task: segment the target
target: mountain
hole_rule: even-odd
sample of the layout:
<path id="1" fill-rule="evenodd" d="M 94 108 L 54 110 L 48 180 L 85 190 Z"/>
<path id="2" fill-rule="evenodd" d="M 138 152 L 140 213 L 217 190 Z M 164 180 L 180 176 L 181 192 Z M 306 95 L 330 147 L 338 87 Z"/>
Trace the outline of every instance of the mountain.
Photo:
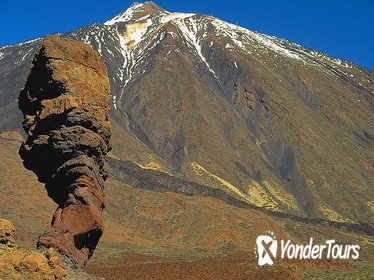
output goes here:
<path id="1" fill-rule="evenodd" d="M 285 235 L 307 236 L 313 234 L 323 237 L 326 232 L 335 232 L 343 240 L 373 234 L 374 208 L 374 73 L 347 61 L 336 59 L 285 40 L 248 30 L 213 17 L 195 13 L 170 13 L 151 2 L 137 3 L 103 24 L 94 24 L 63 35 L 83 41 L 99 52 L 107 66 L 111 85 L 111 119 L 113 130 L 113 149 L 110 160 L 111 176 L 106 188 L 106 222 L 108 229 L 103 238 L 103 253 L 97 252 L 98 259 L 108 251 L 117 253 L 121 250 L 158 254 L 165 251 L 177 255 L 187 251 L 192 255 L 209 252 L 251 251 L 255 235 L 274 226 Z M 22 115 L 18 108 L 18 96 L 28 74 L 32 59 L 43 39 L 37 39 L 0 48 L 0 144 L 1 202 L 12 202 L 12 206 L 1 210 L 1 215 L 12 220 L 26 240 L 32 239 L 48 222 L 52 204 L 45 203 L 39 195 L 43 187 L 22 165 L 17 153 L 20 141 L 26 136 L 22 134 Z M 32 224 L 24 224 L 26 218 L 33 217 L 35 211 L 39 220 Z M 321 232 L 315 234 L 316 224 Z M 366 241 L 373 237 L 359 237 Z"/>

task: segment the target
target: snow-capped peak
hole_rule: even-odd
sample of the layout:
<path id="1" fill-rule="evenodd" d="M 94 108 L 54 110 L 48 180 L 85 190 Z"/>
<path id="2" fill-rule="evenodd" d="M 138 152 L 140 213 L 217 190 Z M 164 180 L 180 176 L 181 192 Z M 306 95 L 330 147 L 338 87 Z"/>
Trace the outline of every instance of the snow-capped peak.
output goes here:
<path id="1" fill-rule="evenodd" d="M 161 27 L 166 23 L 171 22 L 179 28 L 192 46 L 196 46 L 197 53 L 200 54 L 200 48 L 198 42 L 202 39 L 197 37 L 197 31 L 201 28 L 193 18 L 197 13 L 189 13 L 169 12 L 161 8 L 152 2 L 148 1 L 143 3 L 134 3 L 130 8 L 104 23 L 104 25 L 114 25 L 120 23 L 128 23 L 127 34 L 123 34 L 128 42 L 134 42 L 127 46 L 133 46 L 139 43 L 147 33 Z M 247 49 L 248 44 L 253 46 L 255 41 L 257 48 L 263 48 L 274 51 L 274 52 L 293 59 L 302 59 L 300 54 L 282 46 L 277 38 L 254 32 L 244 28 L 231 24 L 225 22 L 216 18 L 206 17 L 206 20 L 210 21 L 215 27 L 218 36 L 226 36 L 232 40 L 231 44 L 227 44 L 228 49 L 232 45 L 236 45 L 243 51 Z"/>
<path id="2" fill-rule="evenodd" d="M 149 1 L 142 3 L 138 3 L 136 2 L 131 5 L 128 9 L 121 13 L 117 15 L 113 18 L 105 22 L 104 25 L 112 25 L 118 23 L 124 22 L 128 22 L 134 19 L 138 19 L 142 17 L 144 17 L 150 14 L 168 14 L 170 13 L 166 11 L 158 6 L 154 3 L 150 1 Z"/>
<path id="3" fill-rule="evenodd" d="M 143 7 L 143 4 L 137 3 L 135 4 L 134 4 L 129 8 L 125 11 L 119 14 L 113 18 L 105 22 L 104 25 L 112 25 L 116 23 L 125 22 L 126 22 L 132 19 L 134 13 L 139 10 Z"/>

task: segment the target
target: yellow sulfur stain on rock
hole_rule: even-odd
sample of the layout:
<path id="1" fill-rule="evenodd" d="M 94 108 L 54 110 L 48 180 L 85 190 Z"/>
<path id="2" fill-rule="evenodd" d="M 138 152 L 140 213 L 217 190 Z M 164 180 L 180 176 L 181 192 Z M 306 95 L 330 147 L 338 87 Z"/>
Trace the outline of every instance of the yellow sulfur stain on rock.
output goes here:
<path id="1" fill-rule="evenodd" d="M 277 185 L 274 186 L 267 181 L 266 180 L 262 182 L 264 185 L 271 194 L 277 199 L 283 203 L 288 207 L 293 210 L 299 211 L 297 210 L 299 210 L 297 202 L 293 196 L 285 191 L 283 188 Z"/>
<path id="2" fill-rule="evenodd" d="M 367 202 L 368 209 L 372 210 L 370 211 L 373 212 L 374 212 L 374 202 L 372 201 L 368 201 L 370 202 Z"/>
<path id="3" fill-rule="evenodd" d="M 126 33 L 124 34 L 124 38 L 126 42 L 127 47 L 131 49 L 135 45 L 140 42 L 145 33 L 146 33 L 149 26 L 152 22 L 148 20 L 147 21 L 143 21 L 130 24 L 127 25 Z"/>
<path id="4" fill-rule="evenodd" d="M 235 194 L 242 199 L 248 203 L 255 205 L 259 207 L 264 207 L 271 210 L 276 211 L 280 210 L 279 203 L 282 203 L 282 205 L 287 207 L 293 211 L 299 211 L 296 200 L 289 194 L 285 190 L 278 186 L 272 184 L 267 181 L 263 181 L 260 183 L 253 180 L 248 184 L 247 191 L 244 192 L 237 188 L 237 187 L 218 176 L 210 172 L 196 162 L 192 162 L 191 165 L 194 172 L 200 176 L 208 176 L 216 181 L 227 190 Z"/>
<path id="5" fill-rule="evenodd" d="M 257 182 L 253 180 L 252 181 L 248 188 L 248 194 L 251 198 L 252 200 L 256 201 L 255 205 L 262 207 L 265 207 L 272 210 L 278 210 L 278 203 L 271 198 L 271 197 L 258 182 Z M 264 184 L 271 185 L 265 181 Z"/>
<path id="6" fill-rule="evenodd" d="M 268 196 L 263 190 L 259 183 L 253 180 L 251 180 L 253 181 L 249 184 L 247 192 L 247 195 L 251 197 L 251 199 L 255 205 L 260 206 L 265 206 L 267 203 L 269 199 L 268 200 Z"/>
<path id="7" fill-rule="evenodd" d="M 137 162 L 133 162 L 137 165 L 143 169 L 153 170 L 162 172 L 167 174 L 171 176 L 173 176 L 174 175 L 170 174 L 162 164 L 153 159 L 152 155 L 150 155 L 149 158 L 149 162 L 146 164 L 145 165 Z"/>
<path id="8" fill-rule="evenodd" d="M 192 162 L 191 165 L 193 169 L 194 172 L 201 176 L 203 175 L 207 175 L 208 177 L 212 178 L 218 182 L 223 186 L 230 191 L 234 193 L 245 201 L 251 204 L 254 204 L 252 200 L 246 195 L 236 187 L 230 183 L 221 178 L 216 175 L 211 173 L 203 167 L 196 163 L 197 162 Z"/>
<path id="9" fill-rule="evenodd" d="M 336 212 L 330 208 L 326 207 L 327 206 L 320 205 L 319 207 L 321 211 L 327 219 L 334 221 L 341 222 L 347 222 L 352 223 L 353 221 L 340 215 Z"/>

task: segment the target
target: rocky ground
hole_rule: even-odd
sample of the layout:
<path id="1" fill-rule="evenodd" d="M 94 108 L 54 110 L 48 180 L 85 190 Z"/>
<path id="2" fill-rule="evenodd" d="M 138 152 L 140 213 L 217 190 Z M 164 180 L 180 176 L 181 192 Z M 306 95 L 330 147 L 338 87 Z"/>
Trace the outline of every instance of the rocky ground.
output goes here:
<path id="1" fill-rule="evenodd" d="M 57 252 L 53 249 L 49 249 L 43 252 L 25 249 L 17 246 L 15 240 L 16 231 L 14 225 L 9 221 L 4 219 L 0 219 L 0 279 L 63 279 L 67 274 Z"/>
<path id="2" fill-rule="evenodd" d="M 270 279 L 371 279 L 374 270 L 369 263 L 357 265 L 347 261 L 298 261 L 284 262 L 271 267 L 259 267 L 252 254 L 248 252 L 239 252 L 223 256 L 216 256 L 201 258 L 168 258 L 149 255 L 129 254 L 124 258 L 112 263 L 90 263 L 87 267 L 86 271 L 90 274 L 105 277 L 105 279 L 113 279 L 175 280 L 204 280 L 208 279 L 225 280 Z M 361 270 L 359 274 L 357 270 Z"/>

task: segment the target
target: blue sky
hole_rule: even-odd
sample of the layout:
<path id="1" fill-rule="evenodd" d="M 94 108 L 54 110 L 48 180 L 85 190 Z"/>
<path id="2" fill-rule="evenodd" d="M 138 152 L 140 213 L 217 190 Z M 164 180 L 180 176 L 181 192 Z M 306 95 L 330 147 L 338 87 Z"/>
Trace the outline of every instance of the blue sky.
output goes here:
<path id="1" fill-rule="evenodd" d="M 280 0 L 276 1 L 268 0 L 238 0 L 222 1 L 212 0 L 176 1 L 156 0 L 158 5 L 169 11 L 198 12 L 215 16 L 227 21 L 247 28 L 293 41 L 307 47 L 316 49 L 336 57 L 350 60 L 358 64 L 374 70 L 374 1 L 368 0 Z M 19 42 L 38 37 L 55 32 L 67 32 L 89 24 L 103 22 L 129 7 L 133 1 L 117 0 L 94 1 L 74 0 L 62 0 L 58 1 L 44 0 L 0 0 L 0 46 Z"/>

